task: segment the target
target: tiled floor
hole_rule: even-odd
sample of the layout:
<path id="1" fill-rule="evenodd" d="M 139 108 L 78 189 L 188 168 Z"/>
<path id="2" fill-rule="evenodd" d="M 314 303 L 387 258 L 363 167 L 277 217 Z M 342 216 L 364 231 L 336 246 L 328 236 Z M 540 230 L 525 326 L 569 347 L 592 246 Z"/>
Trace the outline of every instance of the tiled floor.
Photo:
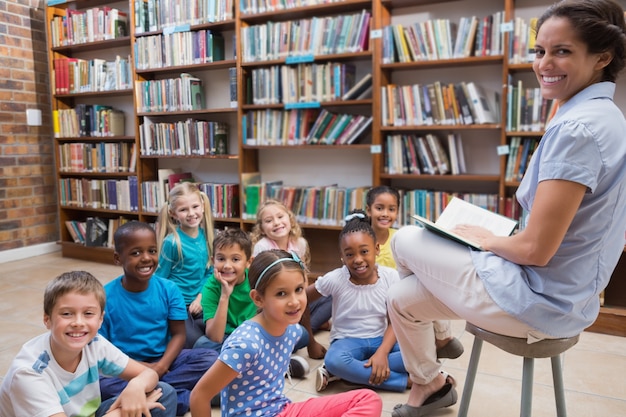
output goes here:
<path id="1" fill-rule="evenodd" d="M 64 271 L 80 269 L 89 271 L 104 283 L 117 276 L 122 271 L 117 267 L 62 258 L 56 253 L 1 264 L 0 289 L 0 379 L 4 377 L 10 362 L 22 343 L 45 330 L 42 321 L 42 304 L 43 288 L 48 281 Z M 568 412 L 570 417 L 614 417 L 626 415 L 626 338 L 584 332 L 579 343 L 564 355 L 564 374 Z M 513 357 L 485 343 L 469 413 L 473 417 L 503 417 L 519 415 L 519 405 L 521 373 L 521 358 Z M 546 417 L 555 415 L 549 359 L 536 360 L 533 409 L 533 417 Z M 464 322 L 459 322 L 455 324 L 455 334 L 464 344 L 467 352 L 458 359 L 448 361 L 443 367 L 456 378 L 460 397 L 474 336 L 464 333 Z M 316 395 L 314 371 L 322 362 L 309 359 L 312 371 L 307 378 L 287 383 L 287 394 L 292 400 L 297 401 Z M 393 406 L 405 400 L 406 394 L 380 392 L 384 402 L 383 417 L 390 417 Z M 348 388 L 341 382 L 333 382 L 323 394 L 338 392 Z M 454 406 L 437 412 L 432 416 L 456 416 L 458 404 Z M 317 336 L 322 343 L 328 343 L 328 332 L 322 332 Z M 302 353 L 308 359 L 305 349 Z"/>

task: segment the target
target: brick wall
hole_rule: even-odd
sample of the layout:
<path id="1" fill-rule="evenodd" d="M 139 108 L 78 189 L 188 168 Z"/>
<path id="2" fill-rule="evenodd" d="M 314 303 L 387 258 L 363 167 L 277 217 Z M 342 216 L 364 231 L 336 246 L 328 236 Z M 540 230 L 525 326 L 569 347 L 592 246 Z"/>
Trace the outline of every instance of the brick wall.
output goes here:
<path id="1" fill-rule="evenodd" d="M 58 230 L 56 210 L 57 199 L 56 195 L 53 146 L 50 122 L 50 99 L 48 87 L 48 71 L 45 36 L 45 0 L 0 0 L 0 237 L 0 251 L 24 247 L 58 240 Z M 38 109 L 42 111 L 43 126 L 35 127 L 26 125 L 26 109 Z"/>

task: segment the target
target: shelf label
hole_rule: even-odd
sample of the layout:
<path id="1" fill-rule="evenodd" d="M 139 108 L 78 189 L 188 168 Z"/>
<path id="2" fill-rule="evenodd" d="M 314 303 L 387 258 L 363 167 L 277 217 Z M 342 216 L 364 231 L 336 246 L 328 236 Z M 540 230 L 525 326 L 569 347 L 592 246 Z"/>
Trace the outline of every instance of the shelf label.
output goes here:
<path id="1" fill-rule="evenodd" d="M 370 39 L 378 39 L 382 38 L 383 31 L 380 29 L 370 30 Z"/>
<path id="2" fill-rule="evenodd" d="M 501 23 L 500 28 L 500 32 L 513 32 L 514 30 L 514 26 L 512 21 L 508 21 L 510 22 L 505 22 Z"/>
<path id="3" fill-rule="evenodd" d="M 508 155 L 510 151 L 508 145 L 501 145 L 497 147 L 497 155 L 500 156 L 504 155 Z"/>
<path id="4" fill-rule="evenodd" d="M 67 2 L 67 0 L 48 0 L 47 5 L 50 6 L 62 4 Z"/>
<path id="5" fill-rule="evenodd" d="M 185 25 L 170 26 L 163 28 L 163 34 L 166 35 L 170 35 L 177 32 L 186 32 L 190 31 L 190 24 L 183 24 Z"/>
<path id="6" fill-rule="evenodd" d="M 307 55 L 302 55 L 290 56 L 286 58 L 285 63 L 288 64 L 309 63 L 315 62 L 314 61 L 314 55 L 312 54 L 305 54 Z"/>
<path id="7" fill-rule="evenodd" d="M 370 153 L 373 154 L 378 154 L 382 153 L 382 149 L 381 145 L 371 145 L 370 148 Z"/>
<path id="8" fill-rule="evenodd" d="M 305 109 L 320 108 L 322 103 L 318 102 L 299 102 L 297 103 L 288 103 L 284 104 L 285 110 L 300 109 Z"/>

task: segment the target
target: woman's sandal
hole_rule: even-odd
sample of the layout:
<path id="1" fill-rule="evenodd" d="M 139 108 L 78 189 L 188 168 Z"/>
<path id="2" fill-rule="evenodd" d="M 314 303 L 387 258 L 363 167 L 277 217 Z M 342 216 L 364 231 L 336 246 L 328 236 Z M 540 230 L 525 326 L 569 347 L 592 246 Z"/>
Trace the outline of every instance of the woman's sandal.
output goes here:
<path id="1" fill-rule="evenodd" d="M 421 406 L 417 407 L 411 406 L 407 404 L 399 404 L 395 406 L 392 412 L 392 417 L 420 417 L 425 416 L 438 409 L 454 405 L 457 401 L 457 394 L 455 390 L 456 382 L 453 377 L 443 371 L 441 371 L 445 378 L 445 384 L 440 390 L 429 396 Z"/>
<path id="2" fill-rule="evenodd" d="M 440 348 L 436 350 L 437 358 L 440 359 L 456 359 L 464 353 L 464 348 L 461 342 L 456 338 L 452 338 L 447 344 Z"/>

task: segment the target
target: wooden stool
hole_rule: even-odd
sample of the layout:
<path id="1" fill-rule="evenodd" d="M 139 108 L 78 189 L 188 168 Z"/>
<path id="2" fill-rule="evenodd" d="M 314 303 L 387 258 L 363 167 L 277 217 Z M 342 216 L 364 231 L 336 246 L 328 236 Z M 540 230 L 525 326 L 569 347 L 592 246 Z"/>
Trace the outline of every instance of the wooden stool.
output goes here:
<path id="1" fill-rule="evenodd" d="M 522 392 L 520 417 L 531 417 L 533 373 L 534 358 L 551 358 L 557 417 L 566 417 L 566 413 L 563 380 L 560 355 L 578 342 L 579 334 L 573 337 L 560 339 L 545 339 L 528 345 L 526 338 L 516 338 L 493 333 L 478 327 L 468 322 L 465 329 L 475 336 L 459 410 L 458 417 L 467 417 L 468 410 L 483 342 L 483 340 L 507 352 L 524 358 L 523 363 Z"/>

